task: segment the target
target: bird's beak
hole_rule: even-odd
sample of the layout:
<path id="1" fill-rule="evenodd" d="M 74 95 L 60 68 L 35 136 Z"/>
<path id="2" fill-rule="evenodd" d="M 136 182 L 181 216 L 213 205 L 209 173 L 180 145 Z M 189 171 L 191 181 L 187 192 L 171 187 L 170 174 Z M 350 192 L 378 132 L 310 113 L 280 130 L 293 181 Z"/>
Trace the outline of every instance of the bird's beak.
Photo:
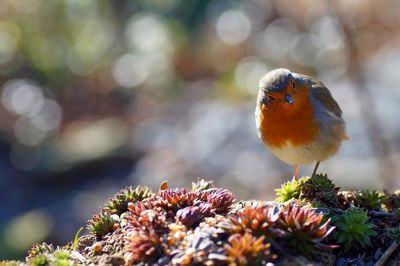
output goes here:
<path id="1" fill-rule="evenodd" d="M 293 104 L 293 99 L 292 95 L 286 95 L 284 99 L 286 99 L 284 100 L 290 104 Z"/>

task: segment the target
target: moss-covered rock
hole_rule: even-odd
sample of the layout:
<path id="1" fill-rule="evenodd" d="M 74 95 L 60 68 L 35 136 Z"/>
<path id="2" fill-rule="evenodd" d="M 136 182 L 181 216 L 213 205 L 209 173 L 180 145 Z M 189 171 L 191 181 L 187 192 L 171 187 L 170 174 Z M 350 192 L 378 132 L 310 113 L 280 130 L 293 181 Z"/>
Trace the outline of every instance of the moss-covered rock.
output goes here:
<path id="1" fill-rule="evenodd" d="M 104 207 L 86 224 L 90 234 L 82 236 L 63 247 L 54 247 L 46 243 L 34 245 L 29 251 L 25 262 L 7 261 L 0 262 L 0 266 L 19 265 L 193 265 L 350 265 L 354 263 L 375 263 L 387 247 L 400 241 L 399 224 L 400 220 L 396 194 L 362 190 L 358 191 L 341 192 L 326 175 L 317 175 L 285 183 L 277 192 L 278 202 L 246 201 L 236 201 L 233 194 L 228 190 L 215 187 L 212 182 L 202 179 L 192 185 L 192 189 L 179 188 L 169 189 L 167 183 L 163 183 L 159 191 L 155 194 L 145 187 L 126 187 L 106 202 Z M 395 253 L 387 263 L 395 265 L 400 260 Z"/>

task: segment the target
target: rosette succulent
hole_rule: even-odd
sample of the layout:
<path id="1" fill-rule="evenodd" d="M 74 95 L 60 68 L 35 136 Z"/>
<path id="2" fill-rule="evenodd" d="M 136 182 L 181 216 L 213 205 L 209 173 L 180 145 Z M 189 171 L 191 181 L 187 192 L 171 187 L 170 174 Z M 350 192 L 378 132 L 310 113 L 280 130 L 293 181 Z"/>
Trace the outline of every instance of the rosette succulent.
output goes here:
<path id="1" fill-rule="evenodd" d="M 309 208 L 296 206 L 295 204 L 290 204 L 283 209 L 279 214 L 279 217 L 277 221 L 277 226 L 286 233 L 285 238 L 287 245 L 296 251 L 306 256 L 311 257 L 317 254 L 322 250 L 331 250 L 337 247 L 323 242 L 327 236 L 331 234 L 335 227 L 330 226 L 330 219 L 325 220 L 323 214 L 315 212 L 314 210 Z"/>

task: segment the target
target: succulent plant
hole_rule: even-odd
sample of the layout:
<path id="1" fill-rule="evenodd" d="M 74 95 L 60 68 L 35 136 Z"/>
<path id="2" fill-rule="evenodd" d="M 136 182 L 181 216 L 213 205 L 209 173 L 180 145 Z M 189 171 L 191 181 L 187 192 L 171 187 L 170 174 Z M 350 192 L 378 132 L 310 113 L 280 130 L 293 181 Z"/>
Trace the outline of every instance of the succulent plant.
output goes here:
<path id="1" fill-rule="evenodd" d="M 329 225 L 330 221 L 329 219 L 324 222 L 324 214 L 315 212 L 312 208 L 300 207 L 294 204 L 290 204 L 283 210 L 279 213 L 279 217 L 277 221 L 277 226 L 282 230 L 286 232 L 285 240 L 287 245 L 299 253 L 307 257 L 312 257 L 317 254 L 322 250 L 331 250 L 337 247 L 336 246 L 323 243 L 323 240 L 333 231 L 335 227 Z"/>
<path id="2" fill-rule="evenodd" d="M 154 232 L 138 232 L 136 231 L 131 233 L 128 237 L 128 249 L 125 255 L 126 262 L 130 265 L 135 264 L 139 262 L 150 263 L 157 261 L 160 256 L 164 253 L 164 245 L 162 239 Z"/>
<path id="3" fill-rule="evenodd" d="M 328 178 L 326 174 L 315 174 L 310 178 L 305 181 L 301 186 L 301 193 L 300 198 L 307 201 L 311 203 L 315 203 L 314 205 L 319 207 L 323 206 L 330 207 L 338 207 L 339 205 L 337 194 L 340 188 L 335 186 L 332 181 Z"/>
<path id="4" fill-rule="evenodd" d="M 160 190 L 156 197 L 148 198 L 147 201 L 149 200 L 153 201 L 153 205 L 156 205 L 161 207 L 168 212 L 172 211 L 175 215 L 178 210 L 188 207 L 193 206 L 198 206 L 203 216 L 212 216 L 216 214 L 224 214 L 228 213 L 234 200 L 233 194 L 229 191 L 225 189 L 210 189 L 194 191 L 189 191 L 186 189 L 167 189 L 163 190 Z"/>
<path id="5" fill-rule="evenodd" d="M 353 193 L 353 201 L 355 206 L 360 208 L 364 208 L 368 210 L 380 210 L 384 199 L 385 197 L 383 193 L 376 191 L 362 190 L 360 190 Z"/>
<path id="6" fill-rule="evenodd" d="M 72 266 L 77 265 L 77 261 L 73 258 L 69 252 L 61 250 L 56 250 L 51 253 L 45 252 L 38 255 L 34 257 L 29 261 L 29 265 L 36 266 L 58 265 L 67 266 Z"/>
<path id="7" fill-rule="evenodd" d="M 202 179 L 198 179 L 196 182 L 192 182 L 192 191 L 203 191 L 208 190 L 214 188 L 213 181 L 209 181 L 201 178 Z"/>
<path id="8" fill-rule="evenodd" d="M 271 232 L 271 226 L 278 220 L 279 214 L 277 208 L 268 206 L 252 207 L 246 207 L 235 215 L 230 217 L 230 225 L 225 228 L 232 232 L 236 233 L 240 233 L 249 232 L 256 236 L 267 235 Z"/>
<path id="9" fill-rule="evenodd" d="M 267 261 L 271 261 L 276 257 L 271 255 L 270 249 L 270 244 L 264 242 L 266 236 L 255 237 L 249 233 L 242 234 L 235 234 L 230 236 L 228 240 L 228 244 L 225 244 L 224 247 L 230 261 L 230 265 L 236 265 L 240 266 L 251 265 L 265 265 Z"/>
<path id="10" fill-rule="evenodd" d="M 203 194 L 207 194 L 207 200 L 206 200 L 211 206 L 215 212 L 215 213 L 220 214 L 227 214 L 231 208 L 232 204 L 234 200 L 234 194 L 229 191 L 225 189 L 218 189 L 212 191 L 208 193 L 207 192 L 203 192 Z"/>
<path id="11" fill-rule="evenodd" d="M 36 266 L 45 265 L 155 265 L 265 265 L 276 262 L 280 265 L 308 264 L 310 257 L 319 263 L 332 264 L 340 257 L 351 261 L 355 255 L 363 253 L 363 262 L 373 262 L 376 249 L 370 247 L 374 244 L 386 247 L 391 241 L 400 242 L 400 210 L 397 206 L 400 195 L 386 193 L 385 197 L 374 191 L 358 191 L 340 192 L 325 175 L 316 175 L 311 178 L 304 178 L 286 183 L 277 193 L 283 203 L 256 201 L 248 201 L 234 202 L 233 194 L 227 190 L 215 187 L 209 181 L 199 180 L 193 184 L 193 189 L 169 188 L 167 182 L 163 182 L 159 192 L 154 194 L 145 188 L 137 187 L 128 187 L 121 191 L 97 214 L 88 223 L 89 235 L 81 236 L 77 233 L 74 241 L 60 248 L 45 244 L 38 244 L 33 246 L 26 259 L 27 264 Z M 4 261 L 0 265 L 27 265 Z M 390 214 L 379 208 L 382 200 Z M 330 208 L 310 208 L 309 205 L 329 207 Z M 335 252 L 329 252 L 337 247 L 343 248 Z M 328 215 L 332 216 L 330 222 Z"/>
<path id="12" fill-rule="evenodd" d="M 145 231 L 148 233 L 153 230 L 156 234 L 162 234 L 168 232 L 168 228 L 167 217 L 166 213 L 163 209 L 158 207 L 148 208 L 150 206 L 142 202 L 137 203 L 129 206 L 130 213 L 127 217 L 130 227 L 131 227 L 140 231 Z"/>
<path id="13" fill-rule="evenodd" d="M 227 265 L 228 259 L 225 253 L 223 245 L 227 240 L 227 236 L 225 232 L 217 227 L 216 226 L 220 221 L 226 219 L 225 217 L 218 215 L 214 217 L 206 217 L 195 229 L 188 229 L 184 226 L 179 230 L 180 225 L 176 224 L 172 226 L 170 233 L 168 237 L 169 243 L 177 248 L 172 259 L 172 265 Z"/>
<path id="14" fill-rule="evenodd" d="M 126 211 L 127 211 L 128 203 L 133 202 L 140 201 L 146 198 L 151 197 L 154 193 L 148 188 L 144 186 L 139 186 L 135 187 L 129 186 L 121 190 L 110 199 L 106 203 L 104 208 L 112 214 L 117 214 L 119 215 Z"/>
<path id="15" fill-rule="evenodd" d="M 204 217 L 200 207 L 194 206 L 191 206 L 178 210 L 176 215 L 176 219 L 189 228 L 196 226 L 201 222 Z"/>
<path id="16" fill-rule="evenodd" d="M 88 221 L 87 228 L 90 232 L 98 238 L 102 238 L 105 235 L 113 230 L 115 222 L 111 216 L 107 211 L 102 211 L 97 214 L 96 214 Z"/>
<path id="17" fill-rule="evenodd" d="M 186 190 L 188 189 L 182 188 L 178 188 L 176 189 L 170 189 L 160 190 L 157 195 L 169 205 L 165 206 L 166 209 L 171 209 L 175 211 L 179 210 L 178 209 L 193 205 L 193 204 L 197 197 L 196 193 Z"/>
<path id="18" fill-rule="evenodd" d="M 275 190 L 277 194 L 277 196 L 276 201 L 279 202 L 283 203 L 289 200 L 294 199 L 299 199 L 300 197 L 302 184 L 303 184 L 310 178 L 308 177 L 301 177 L 303 178 L 296 179 L 292 179 L 292 180 L 285 183 L 281 186 L 281 188 Z"/>
<path id="19" fill-rule="evenodd" d="M 333 235 L 334 239 L 336 239 L 337 243 L 343 244 L 345 253 L 352 248 L 362 248 L 367 246 L 371 246 L 371 237 L 378 235 L 374 230 L 374 225 L 368 222 L 369 218 L 366 211 L 360 209 L 354 208 L 350 208 L 343 214 L 334 216 L 332 220 L 336 227 L 336 231 Z"/>
<path id="20" fill-rule="evenodd" d="M 43 253 L 51 253 L 55 251 L 55 249 L 53 245 L 52 244 L 42 243 L 41 244 L 37 243 L 38 244 L 34 244 L 28 252 L 28 256 L 26 258 L 27 261 L 29 261 L 35 257 Z"/>
<path id="21" fill-rule="evenodd" d="M 45 266 L 50 264 L 50 262 L 47 256 L 43 254 L 42 254 L 40 255 L 39 255 L 33 258 L 30 263 L 31 263 L 32 266 Z"/>

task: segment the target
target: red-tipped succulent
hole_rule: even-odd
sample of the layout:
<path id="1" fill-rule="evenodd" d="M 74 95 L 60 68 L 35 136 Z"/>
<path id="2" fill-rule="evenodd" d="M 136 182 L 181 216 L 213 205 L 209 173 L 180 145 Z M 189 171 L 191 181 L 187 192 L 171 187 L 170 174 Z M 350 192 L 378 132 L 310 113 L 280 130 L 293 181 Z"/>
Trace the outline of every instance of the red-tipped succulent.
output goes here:
<path id="1" fill-rule="evenodd" d="M 150 263 L 154 263 L 160 256 L 164 254 L 165 249 L 164 248 L 164 244 L 162 240 L 155 232 L 133 232 L 128 238 L 128 247 L 127 252 L 125 255 L 126 261 L 129 265 L 134 264 L 141 262 Z"/>
<path id="2" fill-rule="evenodd" d="M 279 216 L 278 212 L 276 211 L 274 207 L 265 206 L 255 207 L 251 207 L 249 206 L 238 212 L 238 213 L 230 218 L 231 225 L 231 231 L 235 232 L 240 232 L 244 233 L 246 231 L 258 236 L 267 234 L 270 232 L 271 226 L 275 223 Z"/>
<path id="3" fill-rule="evenodd" d="M 168 232 L 168 226 L 166 213 L 163 209 L 156 207 L 150 208 L 148 207 L 153 205 L 149 204 L 144 204 L 142 201 L 137 203 L 129 206 L 130 211 L 130 215 L 128 215 L 129 226 L 136 230 L 141 231 L 150 232 L 152 229 L 155 233 L 160 234 Z"/>
<path id="4" fill-rule="evenodd" d="M 298 206 L 294 204 L 290 204 L 283 209 L 279 214 L 279 218 L 277 221 L 277 226 L 281 229 L 286 232 L 286 237 L 285 235 L 287 245 L 293 248 L 298 252 L 309 257 L 314 255 L 323 250 L 331 250 L 337 247 L 336 246 L 323 243 L 323 241 L 334 229 L 334 227 L 329 225 L 330 219 L 324 221 L 324 216 L 322 213 L 318 213 L 312 209 Z"/>
<path id="5" fill-rule="evenodd" d="M 190 228 L 196 226 L 201 222 L 204 217 L 200 207 L 194 206 L 191 206 L 178 210 L 175 218 L 187 227 Z"/>
<path id="6" fill-rule="evenodd" d="M 193 205 L 193 204 L 196 199 L 196 194 L 193 192 L 183 188 L 178 188 L 176 189 L 172 189 L 160 190 L 158 194 L 159 197 L 167 202 L 168 202 L 168 207 L 169 207 L 176 211 L 178 209 Z"/>
<path id="7" fill-rule="evenodd" d="M 224 214 L 228 213 L 234 200 L 234 194 L 229 191 L 225 189 L 217 189 L 212 191 L 208 192 L 203 191 L 203 193 L 207 193 L 206 201 L 211 204 L 212 207 L 217 214 Z"/>
<path id="8" fill-rule="evenodd" d="M 241 266 L 250 265 L 265 265 L 267 261 L 271 261 L 277 256 L 271 256 L 270 248 L 270 244 L 265 242 L 265 236 L 255 237 L 248 233 L 244 234 L 235 234 L 230 236 L 228 240 L 228 244 L 224 245 L 226 253 L 227 253 L 230 263 L 229 265 L 237 265 Z"/>
<path id="9" fill-rule="evenodd" d="M 128 186 L 121 190 L 110 199 L 105 205 L 105 209 L 109 212 L 113 214 L 117 214 L 119 215 L 126 211 L 127 211 L 129 201 L 130 202 L 134 202 L 141 201 L 146 198 L 150 197 L 154 194 L 149 188 L 142 186 L 138 186 L 134 187 L 132 186 Z"/>

